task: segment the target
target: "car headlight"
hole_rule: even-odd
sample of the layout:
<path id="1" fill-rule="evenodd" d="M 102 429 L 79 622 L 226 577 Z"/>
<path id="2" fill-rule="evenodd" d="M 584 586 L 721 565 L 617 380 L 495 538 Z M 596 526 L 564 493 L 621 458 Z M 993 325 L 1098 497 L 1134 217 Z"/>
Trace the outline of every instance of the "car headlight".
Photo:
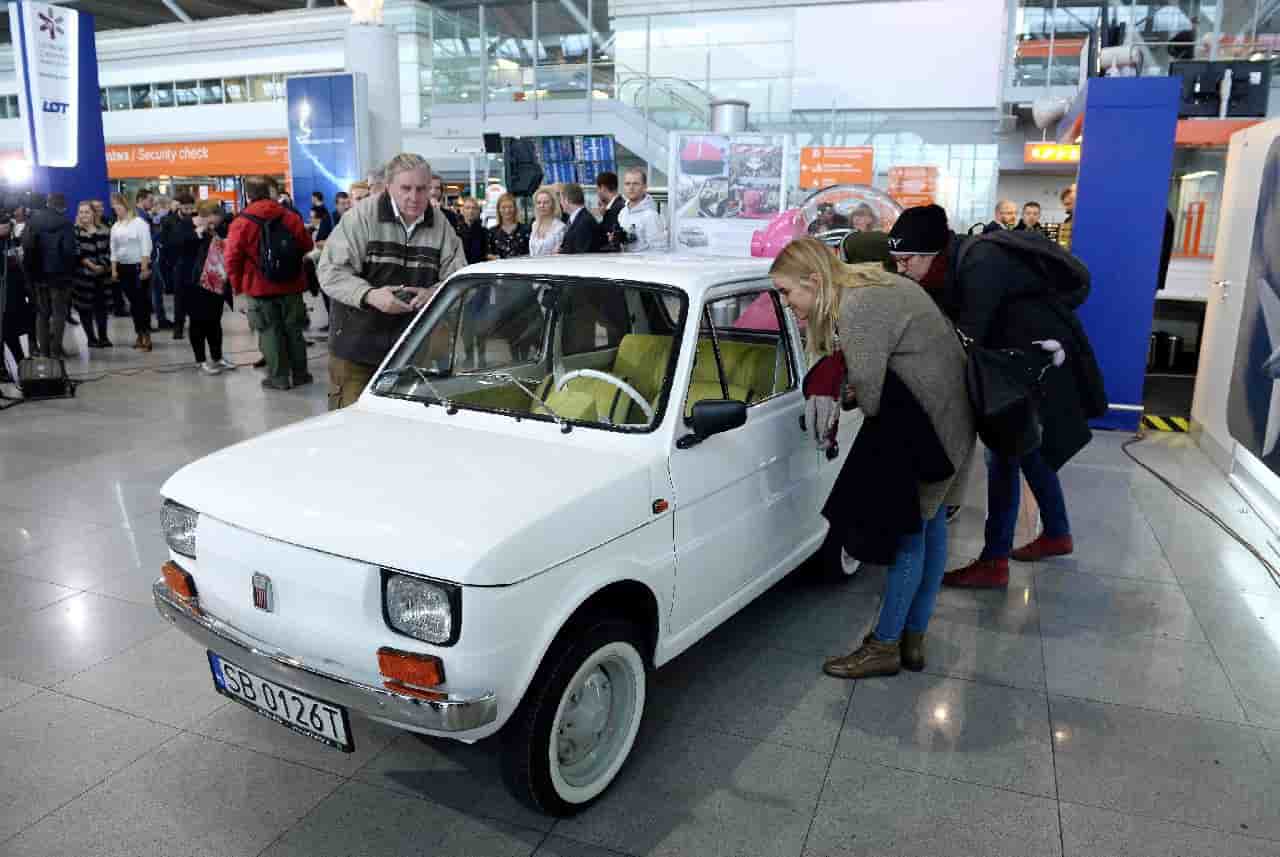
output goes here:
<path id="1" fill-rule="evenodd" d="M 460 629 L 460 588 L 392 572 L 384 572 L 383 593 L 385 616 L 390 627 L 401 633 L 426 642 L 448 645 L 457 641 Z"/>
<path id="2" fill-rule="evenodd" d="M 196 555 L 196 532 L 199 515 L 196 511 L 166 498 L 162 508 L 161 521 L 166 541 L 170 549 L 179 554 L 194 559 Z"/>

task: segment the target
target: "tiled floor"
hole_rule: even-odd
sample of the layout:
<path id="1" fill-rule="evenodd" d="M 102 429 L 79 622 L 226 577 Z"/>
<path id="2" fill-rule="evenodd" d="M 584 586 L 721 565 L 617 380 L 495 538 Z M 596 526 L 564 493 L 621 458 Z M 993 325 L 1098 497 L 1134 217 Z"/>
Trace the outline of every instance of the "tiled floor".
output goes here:
<path id="1" fill-rule="evenodd" d="M 1102 436 L 1063 472 L 1079 548 L 1070 560 L 1016 568 L 1008 592 L 943 594 L 933 623 L 927 672 L 852 684 L 822 677 L 821 657 L 849 648 L 876 612 L 881 576 L 874 569 L 839 587 L 789 579 L 657 675 L 635 755 L 605 800 L 577 818 L 553 823 L 516 805 L 500 782 L 492 746 L 428 742 L 356 718 L 357 753 L 343 755 L 277 727 L 213 693 L 201 649 L 158 619 L 148 591 L 164 553 L 158 532 L 158 487 L 173 470 L 197 456 L 324 410 L 324 387 L 266 394 L 252 368 L 210 379 L 192 370 L 187 345 L 158 335 L 159 348 L 146 357 L 121 347 L 74 368 L 83 376 L 147 365 L 154 369 L 86 384 L 74 400 L 28 404 L 0 414 L 0 853 L 7 855 L 529 855 L 573 857 L 612 855 L 1065 855 L 1274 855 L 1280 853 L 1280 593 L 1250 556 L 1122 456 L 1119 436 Z M 1140 445 L 1138 453 L 1212 505 L 1260 545 L 1271 537 L 1184 436 L 1165 436 Z M 980 537 L 981 513 L 967 510 L 953 531 L 954 560 L 966 559 Z M 229 350 L 243 363 L 258 356 L 240 316 L 228 316 Z M 115 321 L 115 342 L 127 343 L 127 322 Z M 316 347 L 313 372 L 323 374 L 323 347 Z"/>

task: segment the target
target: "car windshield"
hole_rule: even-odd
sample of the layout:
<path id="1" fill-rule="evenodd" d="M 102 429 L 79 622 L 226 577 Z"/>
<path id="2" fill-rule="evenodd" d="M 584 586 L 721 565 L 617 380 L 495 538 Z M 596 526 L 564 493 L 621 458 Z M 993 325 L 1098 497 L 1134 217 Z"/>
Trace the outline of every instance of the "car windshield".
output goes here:
<path id="1" fill-rule="evenodd" d="M 453 408 L 489 411 L 560 423 L 566 430 L 575 425 L 626 431 L 652 431 L 664 414 L 688 302 L 683 293 L 667 287 L 586 279 L 478 275 L 453 278 L 413 326 L 373 385 L 374 395 L 412 400 Z"/>

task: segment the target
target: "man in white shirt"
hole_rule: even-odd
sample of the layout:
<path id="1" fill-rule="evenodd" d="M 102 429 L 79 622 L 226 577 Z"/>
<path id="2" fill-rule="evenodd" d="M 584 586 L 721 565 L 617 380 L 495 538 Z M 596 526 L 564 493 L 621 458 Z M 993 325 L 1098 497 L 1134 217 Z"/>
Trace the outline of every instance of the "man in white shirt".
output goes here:
<path id="1" fill-rule="evenodd" d="M 647 176 L 643 168 L 633 167 L 624 172 L 623 194 L 628 201 L 618 216 L 619 227 L 623 234 L 622 238 L 624 252 L 664 251 L 669 246 L 666 224 L 653 199 L 647 194 Z"/>

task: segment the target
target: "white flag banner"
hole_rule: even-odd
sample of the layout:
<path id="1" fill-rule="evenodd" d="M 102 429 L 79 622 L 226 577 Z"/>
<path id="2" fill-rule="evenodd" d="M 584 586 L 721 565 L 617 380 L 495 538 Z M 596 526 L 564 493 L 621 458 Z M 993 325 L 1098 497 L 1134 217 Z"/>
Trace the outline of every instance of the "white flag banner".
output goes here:
<path id="1" fill-rule="evenodd" d="M 24 147 L 28 158 L 35 166 L 69 168 L 77 166 L 79 161 L 78 132 L 79 104 L 79 14 L 75 11 L 45 3 L 27 2 L 9 2 L 10 29 L 13 36 L 15 60 L 24 125 Z"/>

